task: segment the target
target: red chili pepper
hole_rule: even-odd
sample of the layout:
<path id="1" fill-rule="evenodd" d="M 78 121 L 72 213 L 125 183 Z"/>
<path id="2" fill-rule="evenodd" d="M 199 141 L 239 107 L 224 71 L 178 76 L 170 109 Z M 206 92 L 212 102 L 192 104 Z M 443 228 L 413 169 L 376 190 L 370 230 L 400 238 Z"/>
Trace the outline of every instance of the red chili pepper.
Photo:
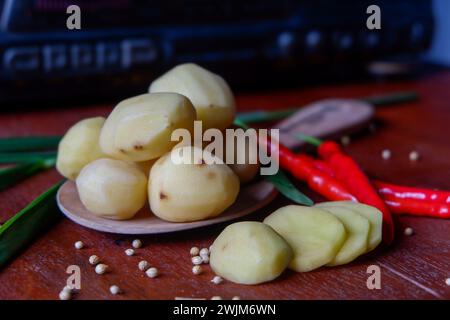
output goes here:
<path id="1" fill-rule="evenodd" d="M 289 171 L 296 177 L 305 181 L 311 189 L 328 199 L 334 201 L 345 200 L 356 201 L 356 199 L 343 184 L 314 167 L 314 164 L 308 158 L 301 155 L 297 155 L 291 164 Z"/>
<path id="2" fill-rule="evenodd" d="M 313 162 L 315 167 L 319 170 L 323 172 L 328 174 L 329 176 L 334 177 L 334 173 L 330 166 L 324 161 L 319 159 L 315 159 L 311 157 L 310 158 Z"/>
<path id="3" fill-rule="evenodd" d="M 392 213 L 399 214 L 407 214 L 441 218 L 450 218 L 450 192 L 446 191 L 411 187 L 392 184 L 376 180 L 372 182 Z M 310 157 L 316 168 L 333 177 L 334 173 L 330 167 L 326 162 Z"/>
<path id="4" fill-rule="evenodd" d="M 307 183 L 309 188 L 328 199 L 337 201 L 340 200 L 345 200 L 356 201 L 356 198 L 350 193 L 347 190 L 343 185 L 335 179 L 315 168 L 314 163 L 307 156 L 297 155 L 281 144 L 278 144 L 279 159 L 281 168 L 282 168 L 288 171 L 297 178 Z M 269 146 L 271 152 L 275 152 L 275 144 L 272 144 L 269 140 L 264 141 L 260 138 L 260 143 L 264 146 Z"/>
<path id="5" fill-rule="evenodd" d="M 363 172 L 359 166 L 351 157 L 344 153 L 340 146 L 336 143 L 332 141 L 324 141 L 318 147 L 318 153 L 329 165 L 333 171 L 338 181 L 342 182 L 345 187 L 361 202 L 378 208 L 383 213 L 383 241 L 389 245 L 394 239 L 394 224 L 389 209 L 370 182 L 368 178 Z"/>
<path id="6" fill-rule="evenodd" d="M 404 199 L 419 200 L 436 203 L 446 204 L 450 204 L 450 192 L 446 191 L 435 190 L 429 189 L 410 187 L 392 184 L 376 180 L 372 182 L 377 188 L 379 193 L 383 196 L 391 196 L 400 199 Z"/>
<path id="7" fill-rule="evenodd" d="M 391 198 L 385 198 L 385 202 L 391 211 L 395 214 L 408 214 L 413 215 L 433 217 L 442 218 L 450 218 L 450 205 L 442 203 L 431 202 L 420 200 L 405 199 Z"/>

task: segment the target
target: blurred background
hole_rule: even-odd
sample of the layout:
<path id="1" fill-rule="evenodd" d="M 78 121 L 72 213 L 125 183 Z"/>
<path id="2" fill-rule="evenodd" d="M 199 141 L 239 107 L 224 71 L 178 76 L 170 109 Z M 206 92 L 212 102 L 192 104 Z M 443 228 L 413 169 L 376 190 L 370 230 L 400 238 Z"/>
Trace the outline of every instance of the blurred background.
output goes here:
<path id="1" fill-rule="evenodd" d="M 146 0 L 0 0 L 0 103 L 4 106 L 30 106 L 29 102 L 48 105 L 64 101 L 67 105 L 112 100 L 146 92 L 150 81 L 176 64 L 187 62 L 195 62 L 224 76 L 235 90 L 266 90 L 283 87 L 306 86 L 334 82 L 386 81 L 406 77 L 416 77 L 450 66 L 450 0 L 380 0 L 376 1 L 334 0 L 297 1 L 293 0 L 221 0 Z M 74 4 L 81 8 L 81 30 L 70 30 L 66 28 L 67 7 Z M 370 29 L 365 25 L 368 18 L 367 7 L 374 4 L 381 9 L 381 29 Z"/>

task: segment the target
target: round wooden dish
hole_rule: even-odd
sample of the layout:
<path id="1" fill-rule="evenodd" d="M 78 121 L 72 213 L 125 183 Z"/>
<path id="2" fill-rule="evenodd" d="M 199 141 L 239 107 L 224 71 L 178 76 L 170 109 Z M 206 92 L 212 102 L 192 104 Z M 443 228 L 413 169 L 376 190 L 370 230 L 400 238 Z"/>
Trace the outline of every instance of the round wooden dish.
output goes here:
<path id="1" fill-rule="evenodd" d="M 164 221 L 153 215 L 148 206 L 141 209 L 135 217 L 129 220 L 115 220 L 105 219 L 97 216 L 88 211 L 81 202 L 74 182 L 70 181 L 65 182 L 60 188 L 57 194 L 57 202 L 60 209 L 68 218 L 77 223 L 86 227 L 97 230 L 106 232 L 122 234 L 153 234 L 174 232 L 184 230 L 192 229 L 215 224 L 239 218 L 249 214 L 263 207 L 275 198 L 277 192 L 273 185 L 268 182 L 262 180 L 251 184 L 243 186 L 235 203 L 219 216 L 211 219 L 199 221 L 183 223 L 175 223 Z"/>

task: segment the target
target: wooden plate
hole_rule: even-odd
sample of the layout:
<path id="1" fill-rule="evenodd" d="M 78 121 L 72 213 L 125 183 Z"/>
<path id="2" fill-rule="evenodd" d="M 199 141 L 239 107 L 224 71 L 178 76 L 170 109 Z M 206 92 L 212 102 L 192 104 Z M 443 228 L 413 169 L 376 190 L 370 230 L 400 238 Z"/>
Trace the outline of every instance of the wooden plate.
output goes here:
<path id="1" fill-rule="evenodd" d="M 263 180 L 251 184 L 243 186 L 235 203 L 223 213 L 219 216 L 211 219 L 200 221 L 184 223 L 175 223 L 164 221 L 153 215 L 148 206 L 143 208 L 133 219 L 120 221 L 101 218 L 88 211 L 81 202 L 74 182 L 70 181 L 65 182 L 60 188 L 57 194 L 57 202 L 60 209 L 68 218 L 79 224 L 89 228 L 110 233 L 127 234 L 153 234 L 166 233 L 197 228 L 215 224 L 239 218 L 249 214 L 263 207 L 275 198 L 277 192 L 273 185 Z"/>

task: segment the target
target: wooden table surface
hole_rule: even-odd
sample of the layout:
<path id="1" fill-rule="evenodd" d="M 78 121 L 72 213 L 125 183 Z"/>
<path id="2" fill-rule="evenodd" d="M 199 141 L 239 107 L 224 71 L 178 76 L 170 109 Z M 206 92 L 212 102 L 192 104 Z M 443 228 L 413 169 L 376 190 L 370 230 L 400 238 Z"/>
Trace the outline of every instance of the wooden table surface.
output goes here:
<path id="1" fill-rule="evenodd" d="M 372 254 L 342 267 L 324 268 L 304 274 L 287 271 L 275 281 L 258 286 L 244 286 L 225 281 L 218 286 L 210 282 L 213 274 L 208 265 L 201 276 L 192 275 L 189 250 L 192 246 L 207 247 L 226 225 L 221 225 L 175 234 L 140 237 L 145 245 L 130 258 L 124 254 L 134 237 L 126 237 L 89 230 L 64 218 L 50 230 L 39 238 L 19 256 L 0 271 L 0 299 L 56 299 L 68 276 L 65 271 L 69 265 L 78 265 L 81 269 L 81 289 L 74 299 L 173 299 L 178 296 L 185 297 L 208 298 L 218 295 L 228 299 L 236 295 L 244 299 L 450 299 L 450 286 L 445 285 L 445 279 L 450 277 L 450 221 L 415 217 L 397 217 L 397 239 L 392 247 L 379 249 Z M 358 97 L 404 90 L 416 90 L 420 95 L 421 101 L 376 109 L 378 129 L 372 133 L 359 134 L 346 149 L 365 169 L 370 175 L 387 181 L 416 186 L 450 189 L 450 72 L 443 71 L 407 81 L 336 85 L 237 95 L 239 111 L 263 108 L 272 109 L 303 105 L 319 99 L 331 97 Z M 0 136 L 37 135 L 61 135 L 73 124 L 84 117 L 108 114 L 113 105 L 97 105 L 92 107 L 62 108 L 43 111 L 0 113 Z M 0 222 L 5 221 L 39 194 L 61 178 L 54 169 L 35 176 L 0 194 Z M 381 290 L 369 290 L 366 285 L 368 265 L 378 265 L 381 269 Z M 160 278 L 150 279 L 136 267 L 141 259 L 146 259 L 161 271 Z M 249 216 L 248 220 L 262 220 L 268 213 L 289 202 L 280 196 L 266 208 Z M 95 253 L 112 269 L 106 275 L 97 275 L 87 259 Z M 422 158 L 417 163 L 409 162 L 408 155 L 411 150 L 417 150 Z M 113 283 L 123 288 L 123 294 L 112 296 L 108 289 Z M 392 150 L 392 159 L 382 161 L 380 154 L 384 148 Z M 74 243 L 81 239 L 87 246 L 81 250 L 75 250 Z M 407 226 L 414 229 L 414 236 L 404 236 L 403 231 Z M 322 200 L 313 194 L 315 200 Z"/>

